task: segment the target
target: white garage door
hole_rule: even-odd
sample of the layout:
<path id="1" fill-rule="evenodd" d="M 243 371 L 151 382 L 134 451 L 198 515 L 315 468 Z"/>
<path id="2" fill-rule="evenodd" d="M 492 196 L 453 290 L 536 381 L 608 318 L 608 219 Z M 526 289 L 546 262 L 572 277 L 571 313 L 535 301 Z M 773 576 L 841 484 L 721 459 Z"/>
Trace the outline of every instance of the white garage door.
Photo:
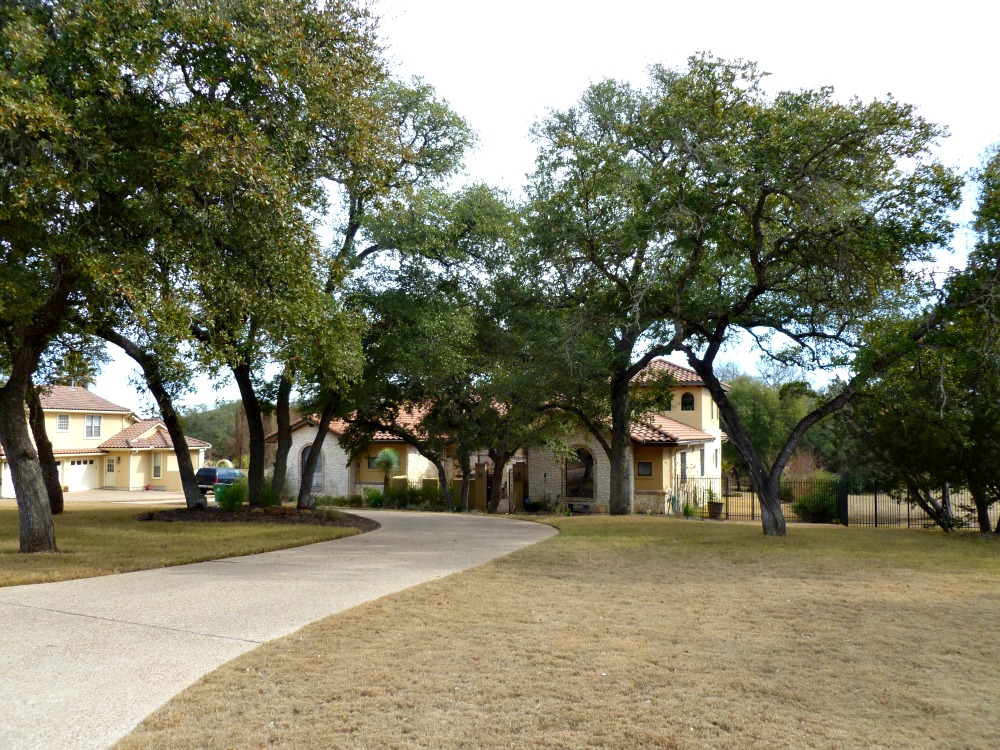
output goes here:
<path id="1" fill-rule="evenodd" d="M 61 475 L 63 486 L 68 486 L 70 492 L 88 489 L 98 488 L 98 469 L 99 459 L 93 458 L 84 458 L 82 459 L 62 459 Z"/>

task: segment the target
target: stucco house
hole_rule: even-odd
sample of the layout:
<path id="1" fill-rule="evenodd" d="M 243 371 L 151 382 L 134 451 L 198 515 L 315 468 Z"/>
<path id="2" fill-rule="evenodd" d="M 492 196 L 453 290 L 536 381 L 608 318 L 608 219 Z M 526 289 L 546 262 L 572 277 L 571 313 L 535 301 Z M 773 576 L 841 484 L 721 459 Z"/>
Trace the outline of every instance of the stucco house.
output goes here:
<path id="1" fill-rule="evenodd" d="M 383 473 L 373 467 L 374 459 L 383 448 L 392 448 L 400 458 L 400 468 L 395 477 L 405 477 L 409 485 L 420 484 L 424 479 L 437 481 L 437 469 L 413 447 L 394 435 L 384 432 L 377 432 L 364 455 L 351 458 L 340 440 L 349 425 L 342 420 L 333 420 L 328 427 L 330 435 L 324 440 L 322 453 L 311 481 L 313 494 L 341 496 L 361 493 L 365 487 L 383 488 Z M 307 453 L 315 438 L 319 421 L 313 417 L 304 417 L 292 423 L 292 444 L 288 458 L 287 477 L 288 489 L 292 494 L 297 494 Z M 420 412 L 403 410 L 398 420 L 401 426 L 412 428 L 420 419 Z M 272 433 L 265 438 L 271 443 L 277 443 L 277 433 Z"/>
<path id="2" fill-rule="evenodd" d="M 52 443 L 62 485 L 70 492 L 100 488 L 130 490 L 151 489 L 181 491 L 181 482 L 173 443 L 162 420 L 140 420 L 130 409 L 113 403 L 82 387 L 50 386 L 40 395 L 48 437 Z M 202 466 L 209 443 L 188 436 L 187 446 L 195 471 Z M 14 498 L 14 489 L 6 456 L 0 455 L 0 497 Z"/>
<path id="3" fill-rule="evenodd" d="M 707 388 L 694 370 L 657 358 L 646 367 L 647 378 L 667 374 L 673 377 L 673 397 L 668 411 L 647 416 L 632 425 L 631 438 L 635 512 L 677 512 L 686 501 L 701 506 L 710 499 L 721 495 L 721 450 L 725 435 L 720 426 L 718 409 Z M 581 510 L 607 512 L 610 496 L 610 461 L 605 451 L 591 434 L 582 429 L 567 437 L 574 452 L 570 458 L 541 447 L 527 450 L 528 484 L 527 492 L 530 499 L 570 505 Z M 641 376 L 636 387 L 643 387 Z"/>

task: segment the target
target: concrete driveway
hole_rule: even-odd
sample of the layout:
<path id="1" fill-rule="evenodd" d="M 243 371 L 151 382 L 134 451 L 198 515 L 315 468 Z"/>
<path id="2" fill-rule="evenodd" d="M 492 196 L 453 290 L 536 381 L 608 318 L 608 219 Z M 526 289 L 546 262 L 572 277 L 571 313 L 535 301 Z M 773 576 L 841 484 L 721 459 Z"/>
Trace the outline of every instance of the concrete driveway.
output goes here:
<path id="1" fill-rule="evenodd" d="M 262 643 L 286 635 L 311 622 L 379 597 L 463 570 L 548 538 L 556 531 L 547 526 L 497 517 L 376 511 L 361 514 L 380 521 L 382 529 L 359 536 L 292 549 L 171 568 L 72 581 L 0 589 L 0 632 L 5 633 L 0 655 L 0 748 L 106 748 L 131 731 L 143 718 L 207 672 Z"/>

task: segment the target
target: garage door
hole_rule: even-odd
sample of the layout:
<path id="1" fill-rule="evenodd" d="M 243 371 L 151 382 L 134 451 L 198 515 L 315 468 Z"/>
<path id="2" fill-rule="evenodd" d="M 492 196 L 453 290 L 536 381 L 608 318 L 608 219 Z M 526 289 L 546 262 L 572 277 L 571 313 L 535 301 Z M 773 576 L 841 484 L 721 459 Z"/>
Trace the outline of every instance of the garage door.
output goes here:
<path id="1" fill-rule="evenodd" d="M 70 492 L 88 489 L 98 488 L 98 459 L 90 458 L 79 459 L 63 460 L 61 473 L 63 485 L 68 487 Z"/>

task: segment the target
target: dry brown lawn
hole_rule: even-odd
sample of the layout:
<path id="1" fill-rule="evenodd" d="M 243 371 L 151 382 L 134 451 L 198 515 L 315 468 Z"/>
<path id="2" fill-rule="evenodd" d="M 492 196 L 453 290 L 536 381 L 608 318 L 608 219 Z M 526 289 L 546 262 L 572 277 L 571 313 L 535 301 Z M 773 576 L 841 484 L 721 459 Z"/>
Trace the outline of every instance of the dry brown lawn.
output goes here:
<path id="1" fill-rule="evenodd" d="M 764 539 L 756 526 L 637 517 L 561 519 L 562 535 L 493 563 L 350 610 L 248 653 L 212 673 L 151 716 L 119 748 L 995 748 L 1000 746 L 1000 672 L 996 642 L 1000 611 L 1000 547 L 996 540 L 913 531 L 794 527 L 784 540 Z"/>

